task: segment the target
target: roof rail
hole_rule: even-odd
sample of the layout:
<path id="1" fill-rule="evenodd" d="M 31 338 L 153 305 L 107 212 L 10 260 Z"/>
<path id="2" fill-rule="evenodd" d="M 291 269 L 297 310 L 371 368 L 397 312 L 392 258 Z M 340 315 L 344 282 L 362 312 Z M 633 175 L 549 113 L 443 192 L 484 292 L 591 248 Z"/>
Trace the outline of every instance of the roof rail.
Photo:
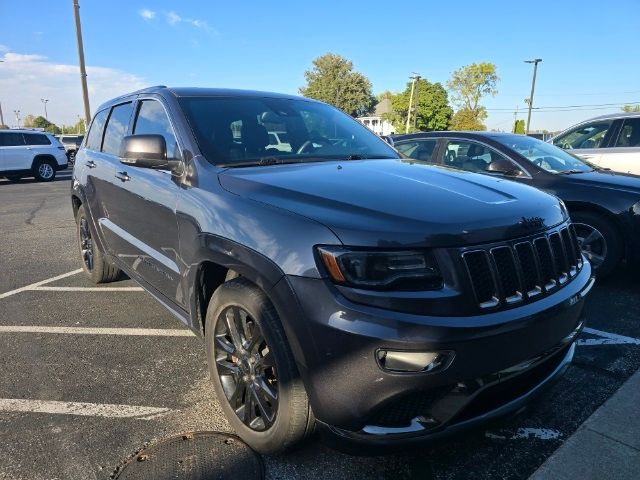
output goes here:
<path id="1" fill-rule="evenodd" d="M 143 93 L 148 93 L 162 89 L 167 88 L 166 85 L 157 85 L 155 86 L 145 87 L 145 88 L 129 93 L 126 95 L 131 95 Z"/>

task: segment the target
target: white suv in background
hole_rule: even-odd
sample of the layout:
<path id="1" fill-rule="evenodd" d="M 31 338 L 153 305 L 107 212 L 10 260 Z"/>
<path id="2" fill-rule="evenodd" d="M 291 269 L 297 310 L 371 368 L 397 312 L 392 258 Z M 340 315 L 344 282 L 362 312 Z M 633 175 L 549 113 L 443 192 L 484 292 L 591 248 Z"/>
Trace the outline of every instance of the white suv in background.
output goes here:
<path id="1" fill-rule="evenodd" d="M 4 176 L 11 181 L 18 181 L 21 177 L 33 176 L 39 181 L 52 181 L 56 175 L 56 171 L 67 168 L 68 161 L 64 147 L 59 140 L 49 133 L 31 130 L 0 130 L 0 177 Z"/>
<path id="2" fill-rule="evenodd" d="M 602 168 L 608 168 L 615 171 L 640 175 L 640 112 L 603 115 L 583 122 L 566 130 L 549 141 L 556 146 L 565 149 Z"/>

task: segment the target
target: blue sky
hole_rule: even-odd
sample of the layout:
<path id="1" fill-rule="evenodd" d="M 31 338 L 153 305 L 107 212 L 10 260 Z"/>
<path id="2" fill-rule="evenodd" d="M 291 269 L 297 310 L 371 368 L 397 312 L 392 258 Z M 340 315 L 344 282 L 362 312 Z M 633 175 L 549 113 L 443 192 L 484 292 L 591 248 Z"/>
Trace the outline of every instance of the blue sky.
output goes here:
<path id="1" fill-rule="evenodd" d="M 197 1 L 115 1 L 81 0 L 81 12 L 92 107 L 112 96 L 151 84 L 237 87 L 295 93 L 304 82 L 303 72 L 315 57 L 329 51 L 343 55 L 372 81 L 375 92 L 400 90 L 413 70 L 431 81 L 446 82 L 452 71 L 471 62 L 489 61 L 496 64 L 501 78 L 498 95 L 483 102 L 490 112 L 488 127 L 509 129 L 517 105 L 524 119 L 524 100 L 529 94 L 532 70 L 523 60 L 538 57 L 544 61 L 539 65 L 535 104 L 542 107 L 640 102 L 640 63 L 637 56 L 640 36 L 640 0 L 622 0 L 608 5 L 583 2 L 412 1 L 339 1 L 307 2 L 284 0 L 269 2 L 249 0 L 243 2 Z M 41 98 L 47 98 L 51 121 L 72 123 L 82 111 L 71 0 L 48 1 L 34 0 L 27 3 L 0 0 L 0 70 L 0 95 L 6 124 L 17 108 L 24 114 L 42 114 Z M 585 118 L 619 109 L 590 107 L 584 110 L 533 112 L 532 128 L 561 129 Z"/>

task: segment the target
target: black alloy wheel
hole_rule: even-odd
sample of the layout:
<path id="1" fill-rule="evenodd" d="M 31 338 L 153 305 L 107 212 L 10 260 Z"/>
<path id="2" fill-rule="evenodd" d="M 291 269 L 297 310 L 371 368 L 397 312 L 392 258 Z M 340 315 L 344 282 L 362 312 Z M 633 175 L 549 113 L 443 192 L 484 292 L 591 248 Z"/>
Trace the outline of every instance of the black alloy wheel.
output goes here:
<path id="1" fill-rule="evenodd" d="M 260 432 L 267 430 L 273 425 L 278 409 L 278 380 L 274 356 L 268 345 L 258 324 L 242 307 L 234 305 L 223 309 L 216 324 L 214 350 L 218 377 L 230 406 L 242 423 L 252 430 Z"/>
<path id="2" fill-rule="evenodd" d="M 84 265 L 88 272 L 93 271 L 94 263 L 94 258 L 93 243 L 88 222 L 86 217 L 82 216 L 79 221 L 79 236 L 81 255 Z"/>
<path id="3" fill-rule="evenodd" d="M 581 223 L 573 223 L 577 238 L 583 253 L 597 270 L 604 262 L 608 252 L 607 242 L 604 236 L 598 229 L 593 226 Z"/>

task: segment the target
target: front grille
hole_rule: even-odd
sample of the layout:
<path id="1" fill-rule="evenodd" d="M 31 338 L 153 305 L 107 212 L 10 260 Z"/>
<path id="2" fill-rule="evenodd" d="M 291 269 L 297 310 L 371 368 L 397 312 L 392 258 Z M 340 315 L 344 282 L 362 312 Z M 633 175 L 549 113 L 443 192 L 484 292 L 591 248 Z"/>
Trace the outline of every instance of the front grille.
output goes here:
<path id="1" fill-rule="evenodd" d="M 394 400 L 377 410 L 367 421 L 368 425 L 373 425 L 387 427 L 405 427 L 410 425 L 412 419 L 419 416 L 427 415 L 432 405 L 450 391 L 453 386 L 443 386 L 426 391 L 410 393 Z"/>
<path id="2" fill-rule="evenodd" d="M 530 301 L 565 284 L 578 273 L 582 266 L 581 253 L 573 226 L 563 226 L 542 235 L 510 243 L 477 248 L 463 252 L 462 256 L 476 300 L 480 308 L 485 309 L 518 304 L 525 301 Z"/>

